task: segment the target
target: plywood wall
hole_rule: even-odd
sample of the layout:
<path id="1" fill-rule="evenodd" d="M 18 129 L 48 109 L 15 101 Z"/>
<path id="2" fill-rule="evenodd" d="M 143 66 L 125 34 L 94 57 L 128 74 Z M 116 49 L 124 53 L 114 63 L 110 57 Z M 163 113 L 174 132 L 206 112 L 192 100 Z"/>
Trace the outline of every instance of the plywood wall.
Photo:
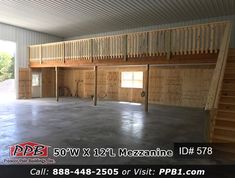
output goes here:
<path id="1" fill-rule="evenodd" d="M 205 105 L 211 79 L 214 66 L 152 66 L 150 69 L 149 96 L 149 102 L 151 103 L 169 105 L 197 107 L 204 107 Z M 141 96 L 141 92 L 145 89 L 139 89 L 121 88 L 121 71 L 144 71 L 144 82 L 145 80 L 145 67 L 98 67 L 98 100 L 105 100 L 126 101 L 143 103 L 145 99 Z M 74 69 L 67 68 L 69 69 L 59 69 L 59 87 L 66 87 L 70 89 L 73 97 L 77 96 L 81 98 L 91 98 L 94 94 L 94 71 L 92 68 L 88 69 L 80 69 L 72 68 Z M 55 96 L 55 73 L 54 69 L 49 68 L 47 69 L 42 69 L 43 85 L 43 97 L 50 97 Z"/>
<path id="2" fill-rule="evenodd" d="M 20 68 L 19 71 L 19 88 L 18 93 L 19 99 L 24 99 L 31 98 L 31 70 L 28 68 Z"/>
<path id="3" fill-rule="evenodd" d="M 107 71 L 106 74 L 106 89 L 107 99 L 116 100 L 120 99 L 119 95 L 120 83 L 120 77 L 119 72 L 115 71 Z"/>
<path id="4" fill-rule="evenodd" d="M 151 67 L 150 72 L 150 78 L 149 89 L 150 87 L 149 99 L 150 103 L 164 104 L 169 105 L 185 106 L 196 107 L 201 107 L 205 106 L 206 101 L 210 83 L 212 76 L 213 68 L 209 66 L 205 67 L 206 66 L 198 66 L 184 67 Z"/>
<path id="5" fill-rule="evenodd" d="M 42 97 L 55 97 L 55 69 L 53 68 L 42 68 L 42 93 Z"/>
<path id="6" fill-rule="evenodd" d="M 103 100 L 101 99 L 114 100 L 124 101 L 139 102 L 143 102 L 145 98 L 142 98 L 140 94 L 143 90 L 144 89 L 133 89 L 121 88 L 120 83 L 121 85 L 120 76 L 122 71 L 130 71 L 134 70 L 135 71 L 144 70 L 144 68 L 133 68 L 133 66 L 130 70 L 130 68 L 99 68 L 98 73 L 98 99 Z M 72 92 L 72 96 L 77 96 L 75 95 L 76 87 L 76 81 L 79 81 L 78 89 L 78 93 L 79 97 L 87 98 L 91 98 L 94 94 L 94 72 L 92 69 L 88 70 L 78 69 L 65 69 L 63 70 L 64 78 L 64 86 L 69 87 Z"/>
<path id="7" fill-rule="evenodd" d="M 62 77 L 59 77 L 59 81 L 63 82 L 60 85 L 59 83 L 59 87 L 61 86 L 69 88 L 69 89 L 71 92 L 72 96 L 77 96 L 78 93 L 78 97 L 84 97 L 84 80 L 83 75 L 84 77 L 84 72 L 80 70 L 71 68 L 73 69 L 64 69 L 59 71 L 60 75 L 62 75 Z"/>

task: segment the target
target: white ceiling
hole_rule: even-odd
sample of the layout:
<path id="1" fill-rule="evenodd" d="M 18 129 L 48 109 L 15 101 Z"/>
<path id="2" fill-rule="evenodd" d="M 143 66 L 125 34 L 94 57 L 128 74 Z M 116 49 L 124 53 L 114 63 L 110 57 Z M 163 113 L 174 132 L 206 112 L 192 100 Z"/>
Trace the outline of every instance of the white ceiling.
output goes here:
<path id="1" fill-rule="evenodd" d="M 74 36 L 79 36 L 91 34 L 135 28 L 146 26 L 177 22 L 182 21 L 193 20 L 212 17 L 231 15 L 235 14 L 235 0 L 0 0 L 0 22 L 17 26 L 66 38 Z"/>

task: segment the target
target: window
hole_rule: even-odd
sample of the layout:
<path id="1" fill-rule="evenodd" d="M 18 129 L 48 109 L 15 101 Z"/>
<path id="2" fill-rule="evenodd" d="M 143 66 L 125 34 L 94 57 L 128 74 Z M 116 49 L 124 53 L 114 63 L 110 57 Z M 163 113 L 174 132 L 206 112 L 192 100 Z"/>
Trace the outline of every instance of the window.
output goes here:
<path id="1" fill-rule="evenodd" d="M 32 74 L 32 86 L 40 86 L 40 82 L 39 77 L 40 79 L 40 74 Z"/>
<path id="2" fill-rule="evenodd" d="M 122 72 L 121 75 L 121 87 L 126 88 L 143 88 L 143 72 Z"/>

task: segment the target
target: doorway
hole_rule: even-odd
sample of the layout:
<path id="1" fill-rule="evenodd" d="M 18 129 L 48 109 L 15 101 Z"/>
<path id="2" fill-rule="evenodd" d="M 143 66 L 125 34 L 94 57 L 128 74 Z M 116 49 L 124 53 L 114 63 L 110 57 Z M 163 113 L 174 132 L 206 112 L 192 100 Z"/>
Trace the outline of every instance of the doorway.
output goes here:
<path id="1" fill-rule="evenodd" d="M 40 98 L 42 94 L 41 93 L 42 89 L 41 85 L 42 87 L 41 80 L 41 72 L 32 72 L 32 97 L 35 98 Z"/>
<path id="2" fill-rule="evenodd" d="M 16 44 L 15 42 L 0 40 L 0 96 L 2 101 L 16 99 L 15 79 L 15 62 L 16 48 Z"/>

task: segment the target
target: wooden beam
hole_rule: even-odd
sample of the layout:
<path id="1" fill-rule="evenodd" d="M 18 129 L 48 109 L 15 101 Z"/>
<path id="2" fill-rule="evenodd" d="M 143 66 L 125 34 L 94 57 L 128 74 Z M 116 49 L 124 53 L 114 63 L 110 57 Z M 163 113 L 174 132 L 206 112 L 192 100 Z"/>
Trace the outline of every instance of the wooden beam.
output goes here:
<path id="1" fill-rule="evenodd" d="M 136 65 L 157 64 L 184 64 L 205 63 L 216 63 L 217 58 L 218 54 L 216 53 L 208 53 L 208 54 L 180 55 L 173 55 L 171 56 L 171 60 L 167 60 L 166 56 L 149 56 L 137 58 L 130 58 L 129 57 L 127 61 L 125 61 L 121 58 L 114 58 L 110 59 L 98 60 L 94 59 L 94 62 L 92 63 L 88 60 L 83 60 L 81 59 L 73 61 L 71 60 L 66 60 L 64 64 L 62 61 L 58 61 L 54 60 L 54 61 L 50 60 L 44 61 L 43 64 L 38 63 L 40 62 L 35 61 L 31 61 L 30 63 L 30 67 L 33 68 L 54 67 L 58 66 L 59 67 L 76 67 L 91 66 L 93 67 L 95 65 L 99 66 L 116 65 Z"/>
<path id="2" fill-rule="evenodd" d="M 56 100 L 58 103 L 59 99 L 58 86 L 58 68 L 56 65 L 55 70 L 56 74 L 55 75 L 56 79 L 55 84 L 57 86 L 55 86 Z"/>
<path id="3" fill-rule="evenodd" d="M 97 104 L 97 66 L 94 66 L 94 99 L 93 97 L 94 102 L 94 106 L 98 105 Z"/>
<path id="4" fill-rule="evenodd" d="M 145 86 L 145 112 L 148 112 L 148 97 L 149 91 L 148 93 L 149 87 L 149 64 L 147 64 L 146 67 L 146 71 Z"/>

